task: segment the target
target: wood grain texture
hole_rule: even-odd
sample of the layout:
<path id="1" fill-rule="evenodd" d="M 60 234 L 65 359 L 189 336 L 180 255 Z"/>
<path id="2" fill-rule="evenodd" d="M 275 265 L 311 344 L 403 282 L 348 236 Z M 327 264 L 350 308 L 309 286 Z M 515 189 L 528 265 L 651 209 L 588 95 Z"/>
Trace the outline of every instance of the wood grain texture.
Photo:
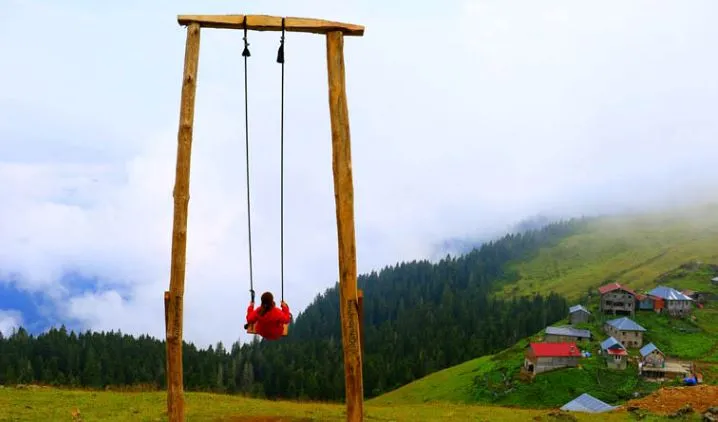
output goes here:
<path id="1" fill-rule="evenodd" d="M 363 295 L 363 290 L 358 290 L 358 307 L 359 329 L 359 333 L 361 349 L 361 354 L 363 357 L 364 347 L 364 318 Z"/>
<path id="2" fill-rule="evenodd" d="M 316 19 L 293 17 L 285 17 L 285 32 L 298 32 L 320 34 L 326 34 L 330 32 L 339 31 L 345 35 L 354 36 L 362 36 L 364 33 L 364 27 L 359 25 Z M 201 27 L 223 29 L 243 29 L 245 15 L 179 15 L 177 18 L 179 25 L 188 25 L 192 23 L 198 23 Z M 263 15 L 246 15 L 247 21 L 247 29 L 259 31 L 282 31 L 282 17 Z"/>
<path id="3" fill-rule="evenodd" d="M 165 290 L 164 295 L 164 312 L 165 322 L 166 338 L 169 331 L 169 319 L 170 297 L 170 292 Z M 167 341 L 165 345 L 166 347 L 166 357 L 165 368 L 166 374 L 169 374 L 169 344 Z"/>
<path id="4" fill-rule="evenodd" d="M 336 31 L 327 34 L 327 55 L 330 117 L 331 122 L 334 184 L 338 241 L 338 252 L 340 279 L 339 295 L 345 375 L 347 414 L 347 420 L 354 422 L 363 420 L 363 393 L 362 362 L 359 327 L 355 234 L 353 184 L 349 120 L 345 82 L 345 70 L 343 52 L 344 38 L 342 32 Z"/>
<path id="5" fill-rule="evenodd" d="M 175 184 L 173 193 L 174 201 L 174 214 L 172 240 L 169 298 L 169 307 L 167 319 L 167 351 L 168 421 L 173 422 L 185 422 L 182 353 L 183 323 L 183 299 L 185 279 L 187 231 L 191 153 L 200 40 L 200 24 L 192 23 L 187 28 L 187 32 L 179 124 Z"/>

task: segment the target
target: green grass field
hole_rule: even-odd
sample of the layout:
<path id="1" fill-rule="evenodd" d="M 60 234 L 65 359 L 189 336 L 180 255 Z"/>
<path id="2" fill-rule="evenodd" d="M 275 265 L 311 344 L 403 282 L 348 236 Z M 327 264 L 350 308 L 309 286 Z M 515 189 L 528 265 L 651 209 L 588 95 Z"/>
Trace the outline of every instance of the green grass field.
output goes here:
<path id="1" fill-rule="evenodd" d="M 104 421 L 122 422 L 165 421 L 166 394 L 161 392 L 133 393 L 71 391 L 42 388 L 21 389 L 3 388 L 0 392 L 0 421 L 24 422 L 29 421 L 53 422 L 58 421 L 83 421 L 87 422 Z M 345 419 L 344 404 L 303 403 L 250 399 L 233 396 L 198 393 L 187 393 L 186 398 L 187 420 L 192 422 L 227 421 L 338 421 Z M 549 416 L 551 410 L 536 410 L 473 406 L 444 403 L 389 405 L 367 403 L 365 407 L 365 420 L 370 421 L 475 421 L 516 421 L 539 420 L 549 421 L 557 419 Z M 625 411 L 601 416 L 604 421 L 617 421 L 632 420 Z M 576 414 L 578 421 L 593 420 L 589 415 Z M 73 419 L 72 413 L 75 409 L 79 410 L 81 418 Z M 663 420 L 655 417 L 644 420 Z"/>

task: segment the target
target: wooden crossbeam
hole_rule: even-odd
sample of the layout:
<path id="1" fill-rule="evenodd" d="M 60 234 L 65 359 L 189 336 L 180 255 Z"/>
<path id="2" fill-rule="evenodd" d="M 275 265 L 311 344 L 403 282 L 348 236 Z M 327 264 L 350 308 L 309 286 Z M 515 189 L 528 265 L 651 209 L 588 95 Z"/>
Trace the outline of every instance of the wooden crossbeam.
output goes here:
<path id="1" fill-rule="evenodd" d="M 282 17 L 263 15 L 179 15 L 177 19 L 180 25 L 187 25 L 196 23 L 205 28 L 230 29 L 244 29 L 244 20 L 246 16 L 247 30 L 264 31 L 282 31 Z M 364 36 L 364 26 L 318 19 L 291 17 L 285 17 L 285 32 L 298 32 L 320 34 L 325 34 L 336 31 L 341 32 L 346 36 Z"/>

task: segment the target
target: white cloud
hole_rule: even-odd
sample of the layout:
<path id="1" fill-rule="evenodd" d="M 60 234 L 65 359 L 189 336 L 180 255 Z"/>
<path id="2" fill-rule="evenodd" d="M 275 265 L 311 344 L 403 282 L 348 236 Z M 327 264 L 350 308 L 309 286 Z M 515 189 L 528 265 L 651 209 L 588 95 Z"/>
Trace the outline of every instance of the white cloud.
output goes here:
<path id="1" fill-rule="evenodd" d="M 0 334 L 7 336 L 11 335 L 13 331 L 19 327 L 23 324 L 22 316 L 19 312 L 12 310 L 4 310 L 0 309 Z"/>
<path id="2" fill-rule="evenodd" d="M 248 12 L 322 17 L 366 24 L 365 37 L 346 39 L 347 88 L 352 132 L 358 262 L 360 273 L 399 260 L 430 256 L 433 245 L 447 238 L 499 232 L 521 218 L 541 212 L 587 213 L 658 204 L 662 199 L 715 190 L 717 150 L 711 143 L 718 131 L 713 112 L 718 104 L 718 60 L 712 53 L 718 31 L 709 19 L 714 2 L 648 2 L 585 4 L 555 1 L 550 8 L 530 2 L 454 1 L 437 13 L 431 4 L 397 4 L 378 15 L 370 13 L 371 3 L 315 1 L 307 3 L 251 3 Z M 0 33 L 9 65 L 1 69 L 0 78 L 12 81 L 0 94 L 0 158 L 0 211 L 0 273 L 20 273 L 22 288 L 53 294 L 62 313 L 95 329 L 112 329 L 163 336 L 162 296 L 169 283 L 174 172 L 184 31 L 174 20 L 178 13 L 242 13 L 219 2 L 206 2 L 200 9 L 188 2 L 123 2 L 123 8 L 78 1 L 59 7 L 48 1 L 6 3 Z M 241 43 L 240 31 L 202 31 L 188 229 L 185 336 L 201 345 L 240 337 L 248 291 Z M 285 150 L 285 293 L 295 313 L 338 278 L 324 41 L 318 36 L 287 34 Z M 255 290 L 279 291 L 279 66 L 274 62 L 279 34 L 250 33 L 250 119 Z M 76 297 L 57 280 L 67 270 L 98 278 L 109 285 Z M 20 30 L 32 20 L 32 31 Z"/>

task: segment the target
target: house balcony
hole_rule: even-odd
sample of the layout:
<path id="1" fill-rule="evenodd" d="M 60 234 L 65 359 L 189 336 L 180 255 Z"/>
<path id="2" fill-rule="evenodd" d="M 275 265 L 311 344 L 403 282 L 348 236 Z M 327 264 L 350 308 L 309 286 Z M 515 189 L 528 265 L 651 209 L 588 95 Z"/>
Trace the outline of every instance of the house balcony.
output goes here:
<path id="1" fill-rule="evenodd" d="M 605 313 L 622 314 L 632 314 L 635 312 L 635 308 L 633 306 L 629 306 L 614 304 L 612 305 L 603 305 L 601 310 Z"/>

